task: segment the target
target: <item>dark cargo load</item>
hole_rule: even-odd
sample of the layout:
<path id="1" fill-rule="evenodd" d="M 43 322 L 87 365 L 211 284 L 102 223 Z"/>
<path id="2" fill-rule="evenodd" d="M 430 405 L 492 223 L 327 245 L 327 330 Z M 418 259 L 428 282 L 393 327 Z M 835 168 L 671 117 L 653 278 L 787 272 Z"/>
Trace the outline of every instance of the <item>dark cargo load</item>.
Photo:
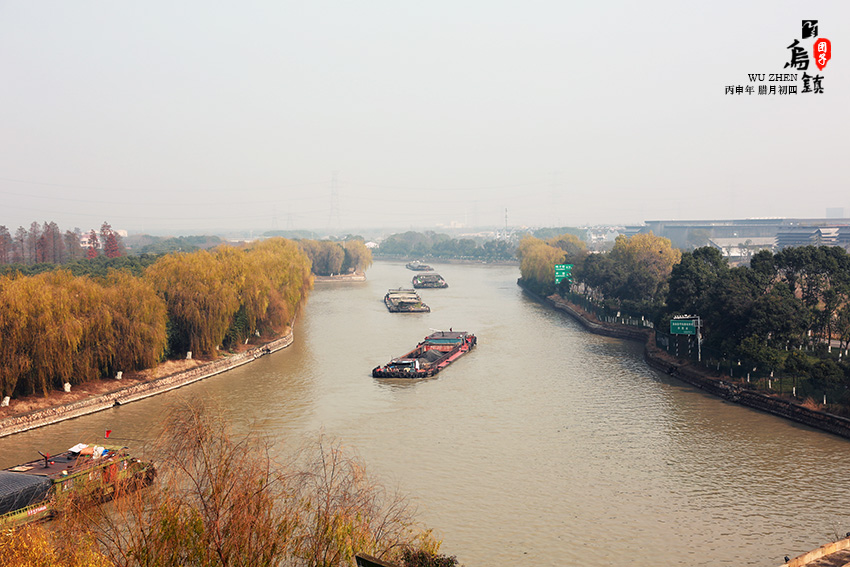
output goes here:
<path id="1" fill-rule="evenodd" d="M 29 506 L 45 499 L 48 495 L 52 482 L 49 478 L 45 477 L 0 470 L 0 515 Z"/>

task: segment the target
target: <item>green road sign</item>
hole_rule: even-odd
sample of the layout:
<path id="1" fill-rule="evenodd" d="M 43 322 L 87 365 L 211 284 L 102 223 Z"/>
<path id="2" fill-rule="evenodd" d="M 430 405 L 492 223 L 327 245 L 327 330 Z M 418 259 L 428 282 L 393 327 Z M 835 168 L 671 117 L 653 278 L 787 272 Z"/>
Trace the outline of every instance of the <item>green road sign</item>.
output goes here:
<path id="1" fill-rule="evenodd" d="M 558 265 L 555 265 L 555 281 L 556 285 L 560 283 L 563 279 L 571 280 L 571 271 L 574 265 L 570 264 L 562 264 Z"/>
<path id="2" fill-rule="evenodd" d="M 696 335 L 696 320 L 670 320 L 670 334 L 691 335 Z"/>

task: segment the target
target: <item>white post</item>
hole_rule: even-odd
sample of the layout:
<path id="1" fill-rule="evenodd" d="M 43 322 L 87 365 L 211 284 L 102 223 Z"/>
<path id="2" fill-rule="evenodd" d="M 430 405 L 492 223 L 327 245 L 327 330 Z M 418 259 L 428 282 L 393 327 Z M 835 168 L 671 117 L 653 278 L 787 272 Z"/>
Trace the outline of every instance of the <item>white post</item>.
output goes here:
<path id="1" fill-rule="evenodd" d="M 186 355 L 186 359 L 188 360 L 192 359 L 192 351 L 188 351 Z"/>
<path id="2" fill-rule="evenodd" d="M 10 402 L 10 396 L 5 396 L 0 403 L 0 407 L 8 407 Z"/>
<path id="3" fill-rule="evenodd" d="M 700 317 L 697 317 L 697 331 L 698 353 L 698 362 L 702 363 L 701 362 L 701 332 L 700 334 L 701 321 Z"/>
<path id="4" fill-rule="evenodd" d="M 69 393 L 71 390 L 71 384 L 67 382 L 65 382 L 63 386 L 64 388 L 64 392 Z"/>
<path id="5" fill-rule="evenodd" d="M 115 379 L 117 380 L 121 380 L 123 376 L 123 371 L 117 371 Z"/>

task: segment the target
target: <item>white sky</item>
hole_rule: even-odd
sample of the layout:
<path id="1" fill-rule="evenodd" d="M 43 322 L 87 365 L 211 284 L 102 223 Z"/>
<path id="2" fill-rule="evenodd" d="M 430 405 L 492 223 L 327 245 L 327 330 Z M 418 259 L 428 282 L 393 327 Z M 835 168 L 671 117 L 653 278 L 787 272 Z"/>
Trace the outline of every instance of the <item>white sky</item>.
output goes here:
<path id="1" fill-rule="evenodd" d="M 850 217 L 850 64 L 850 1 L 834 0 L 808 4 L 780 0 L 691 2 L 657 0 L 593 2 L 540 1 L 239 1 L 0 1 L 0 223 L 10 228 L 55 220 L 62 229 L 98 227 L 104 221 L 131 231 L 380 227 L 416 228 L 451 224 L 504 226 L 519 226 L 639 223 L 645 220 L 784 216 L 825 217 L 826 207 L 843 207 Z M 822 72 L 824 94 L 725 96 L 725 85 L 747 85 L 749 73 L 789 72 L 790 43 L 801 36 L 801 19 L 818 19 L 820 36 L 832 41 L 833 58 Z"/>

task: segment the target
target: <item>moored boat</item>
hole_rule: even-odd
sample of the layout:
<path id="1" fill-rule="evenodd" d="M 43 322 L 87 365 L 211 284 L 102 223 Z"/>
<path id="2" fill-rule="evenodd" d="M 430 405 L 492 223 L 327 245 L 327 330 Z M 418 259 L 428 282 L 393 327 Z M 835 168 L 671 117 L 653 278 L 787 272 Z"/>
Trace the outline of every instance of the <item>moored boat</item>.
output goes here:
<path id="1" fill-rule="evenodd" d="M 432 267 L 417 260 L 418 261 L 413 261 L 406 264 L 406 268 L 415 271 L 428 271 L 432 270 Z"/>
<path id="2" fill-rule="evenodd" d="M 430 312 L 430 308 L 427 304 L 423 303 L 421 297 L 412 289 L 389 289 L 384 298 L 385 304 L 390 312 Z"/>
<path id="3" fill-rule="evenodd" d="M 372 376 L 378 378 L 423 378 L 435 375 L 474 347 L 478 341 L 474 334 L 464 331 L 450 331 L 438 331 L 429 335 L 412 350 L 401 357 L 393 359 L 386 364 L 372 369 Z"/>
<path id="4" fill-rule="evenodd" d="M 156 473 L 153 464 L 139 460 L 129 454 L 127 447 L 112 445 L 97 446 L 80 443 L 66 451 L 52 456 L 40 453 L 42 458 L 0 471 L 0 527 L 10 527 L 49 518 L 56 514 L 65 500 L 72 498 L 84 504 L 93 504 L 108 501 L 124 490 L 133 490 L 151 483 Z"/>
<path id="5" fill-rule="evenodd" d="M 418 274 L 413 277 L 412 280 L 413 287 L 417 289 L 422 288 L 447 288 L 448 286 L 447 282 L 439 274 L 433 273 L 431 274 Z"/>

